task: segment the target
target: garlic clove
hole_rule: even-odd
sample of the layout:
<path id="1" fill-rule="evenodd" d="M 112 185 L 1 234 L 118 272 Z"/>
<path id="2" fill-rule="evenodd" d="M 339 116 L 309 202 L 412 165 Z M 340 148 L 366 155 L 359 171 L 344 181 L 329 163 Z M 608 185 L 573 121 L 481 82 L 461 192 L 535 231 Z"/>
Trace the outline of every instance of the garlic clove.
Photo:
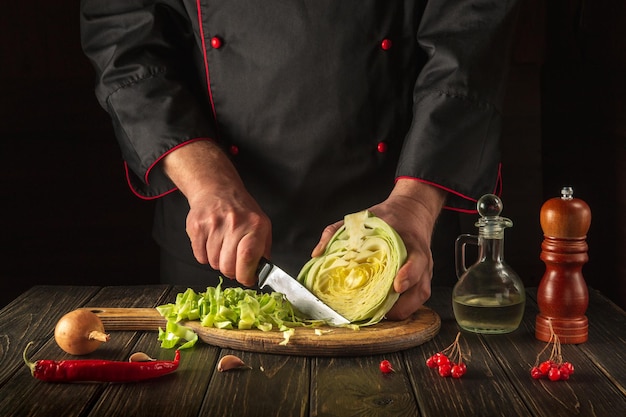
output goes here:
<path id="1" fill-rule="evenodd" d="M 217 365 L 217 370 L 220 372 L 228 371 L 234 369 L 239 369 L 243 368 L 252 369 L 250 366 L 246 365 L 244 361 L 238 357 L 234 355 L 224 355 L 219 361 Z"/>
<path id="2" fill-rule="evenodd" d="M 157 359 L 154 359 L 142 352 L 137 352 L 132 354 L 129 358 L 129 362 L 145 362 L 154 361 Z"/>

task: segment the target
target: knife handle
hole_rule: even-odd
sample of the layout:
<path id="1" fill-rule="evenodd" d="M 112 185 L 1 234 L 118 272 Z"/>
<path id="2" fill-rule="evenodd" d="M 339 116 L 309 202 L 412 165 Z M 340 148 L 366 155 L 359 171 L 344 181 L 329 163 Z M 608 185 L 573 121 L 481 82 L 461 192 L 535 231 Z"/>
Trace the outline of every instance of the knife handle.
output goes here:
<path id="1" fill-rule="evenodd" d="M 258 277 L 258 283 L 259 287 L 263 287 L 265 285 L 265 281 L 271 270 L 273 265 L 270 261 L 263 257 L 262 256 L 257 267 L 256 273 Z"/>

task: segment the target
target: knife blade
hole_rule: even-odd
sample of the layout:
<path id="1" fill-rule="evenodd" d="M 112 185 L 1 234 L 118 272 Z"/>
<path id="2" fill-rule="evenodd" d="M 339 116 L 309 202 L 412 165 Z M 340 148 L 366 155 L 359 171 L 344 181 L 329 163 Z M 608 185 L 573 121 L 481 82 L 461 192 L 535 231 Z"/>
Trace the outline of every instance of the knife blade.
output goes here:
<path id="1" fill-rule="evenodd" d="M 275 291 L 284 294 L 285 298 L 298 310 L 313 319 L 325 321 L 336 326 L 350 323 L 348 320 L 333 310 L 313 294 L 304 286 L 299 282 L 288 274 L 265 258 L 261 258 L 257 269 L 258 283 L 261 288 L 269 286 Z"/>

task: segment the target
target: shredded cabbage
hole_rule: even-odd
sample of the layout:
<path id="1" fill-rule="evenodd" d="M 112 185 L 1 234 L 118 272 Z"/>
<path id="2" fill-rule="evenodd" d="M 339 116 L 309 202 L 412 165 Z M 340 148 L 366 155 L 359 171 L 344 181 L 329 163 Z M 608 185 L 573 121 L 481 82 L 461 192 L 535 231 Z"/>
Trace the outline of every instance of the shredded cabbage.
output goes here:
<path id="1" fill-rule="evenodd" d="M 294 327 L 303 326 L 308 321 L 298 316 L 292 305 L 284 298 L 283 294 L 277 292 L 263 293 L 250 289 L 245 289 L 238 287 L 221 289 L 222 279 L 216 287 L 208 287 L 205 293 L 199 293 L 190 288 L 183 293 L 178 293 L 175 302 L 156 307 L 160 314 L 167 319 L 166 330 L 159 328 L 159 338 L 162 348 L 173 348 L 180 344 L 179 350 L 190 347 L 196 343 L 198 337 L 193 330 L 177 323 L 187 320 L 199 320 L 204 327 L 213 327 L 223 329 L 258 329 L 262 331 L 268 331 L 275 329 L 286 331 Z"/>
<path id="2" fill-rule="evenodd" d="M 366 210 L 345 216 L 343 225 L 330 240 L 325 251 L 320 257 L 313 258 L 304 265 L 298 276 L 298 280 L 320 299 L 352 323 L 362 326 L 371 325 L 379 322 L 396 302 L 400 295 L 393 290 L 393 281 L 399 269 L 405 261 L 407 256 L 405 245 L 396 231 L 380 218 Z"/>

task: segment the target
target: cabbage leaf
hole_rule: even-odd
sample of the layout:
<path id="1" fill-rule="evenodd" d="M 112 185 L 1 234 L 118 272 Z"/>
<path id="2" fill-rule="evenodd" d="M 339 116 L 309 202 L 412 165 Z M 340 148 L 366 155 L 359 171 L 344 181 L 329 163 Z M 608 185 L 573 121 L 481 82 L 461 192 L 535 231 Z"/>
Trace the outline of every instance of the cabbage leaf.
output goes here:
<path id="1" fill-rule="evenodd" d="M 393 228 L 370 212 L 366 210 L 345 216 L 343 225 L 330 240 L 323 254 L 308 261 L 303 267 L 298 275 L 298 280 L 313 293 L 330 307 L 354 324 L 362 326 L 371 325 L 379 322 L 396 302 L 400 295 L 393 290 L 393 281 L 399 269 L 405 261 L 407 256 L 406 248 L 401 238 Z"/>
<path id="2" fill-rule="evenodd" d="M 279 330 L 286 331 L 294 327 L 304 326 L 310 321 L 298 316 L 292 305 L 286 300 L 283 294 L 276 292 L 266 293 L 238 287 L 221 289 L 222 279 L 216 287 L 208 287 L 205 292 L 197 292 L 190 288 L 183 293 L 178 293 L 175 302 L 158 306 L 157 309 L 161 315 L 167 319 L 166 330 L 159 328 L 159 337 L 162 348 L 172 348 L 180 345 L 179 350 L 193 346 L 198 338 L 194 331 L 180 323 L 186 321 L 197 320 L 205 327 L 213 327 L 223 329 L 257 329 L 263 331 Z"/>

